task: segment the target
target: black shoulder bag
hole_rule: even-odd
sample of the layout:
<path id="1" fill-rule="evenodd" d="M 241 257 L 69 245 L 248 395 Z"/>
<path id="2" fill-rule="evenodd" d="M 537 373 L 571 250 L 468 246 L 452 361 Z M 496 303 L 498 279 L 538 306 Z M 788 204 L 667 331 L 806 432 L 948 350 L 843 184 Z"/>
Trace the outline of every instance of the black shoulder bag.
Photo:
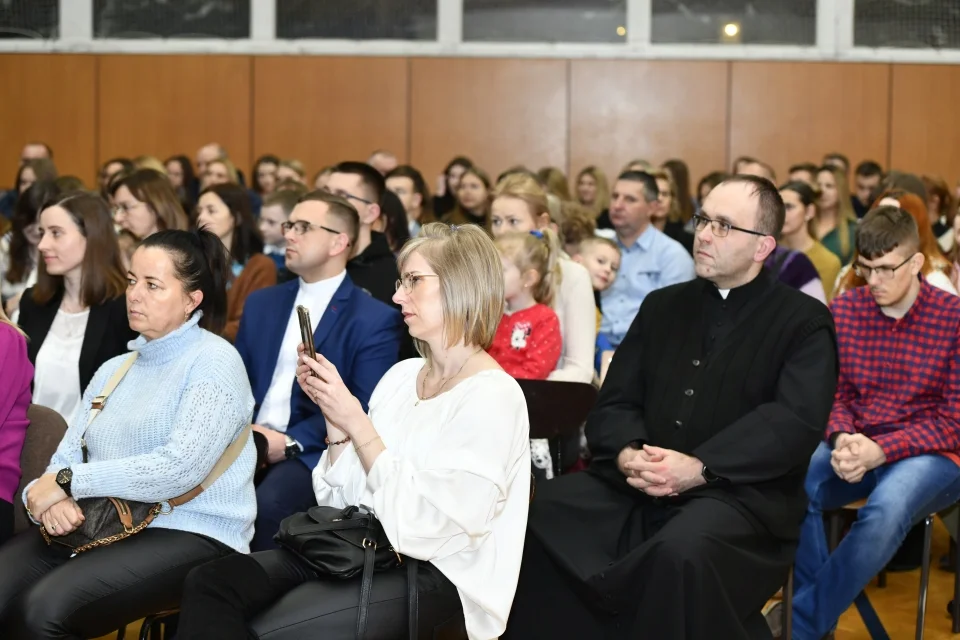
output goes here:
<path id="1" fill-rule="evenodd" d="M 362 574 L 356 636 L 358 640 L 364 640 L 367 626 L 369 601 L 374 573 L 395 569 L 406 564 L 407 570 L 408 625 L 409 640 L 416 640 L 418 629 L 418 600 L 417 577 L 419 561 L 399 554 L 395 551 L 375 515 L 365 507 L 350 506 L 343 509 L 326 506 L 317 506 L 283 519 L 275 540 L 279 545 L 298 556 L 319 573 L 327 577 L 346 580 Z"/>

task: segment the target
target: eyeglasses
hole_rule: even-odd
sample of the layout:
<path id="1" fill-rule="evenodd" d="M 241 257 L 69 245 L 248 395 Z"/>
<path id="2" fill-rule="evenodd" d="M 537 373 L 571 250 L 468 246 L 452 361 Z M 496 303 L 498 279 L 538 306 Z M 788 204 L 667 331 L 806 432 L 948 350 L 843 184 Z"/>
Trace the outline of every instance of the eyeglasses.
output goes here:
<path id="1" fill-rule="evenodd" d="M 868 267 L 859 263 L 854 264 L 854 271 L 857 276 L 869 282 L 871 274 L 876 274 L 880 280 L 892 280 L 896 271 L 908 263 L 913 257 L 914 254 L 895 267 L 884 266 L 874 267 Z"/>
<path id="2" fill-rule="evenodd" d="M 333 234 L 338 235 L 344 233 L 328 227 L 314 224 L 302 220 L 300 221 L 291 222 L 289 221 L 285 222 L 280 225 L 284 233 L 293 230 L 296 236 L 301 236 L 313 229 L 321 229 Z"/>
<path id="3" fill-rule="evenodd" d="M 436 274 L 407 274 L 395 282 L 395 290 L 400 291 L 398 290 L 402 287 L 407 294 L 411 294 L 416 287 L 424 278 L 431 277 L 440 277 Z"/>
<path id="4" fill-rule="evenodd" d="M 124 203 L 117 203 L 113 209 L 114 217 L 122 213 L 127 215 L 138 207 L 144 203 L 138 202 L 132 204 Z"/>
<path id="5" fill-rule="evenodd" d="M 702 231 L 709 223 L 713 235 L 717 237 L 725 237 L 729 234 L 730 230 L 736 230 L 741 232 L 759 236 L 770 235 L 756 231 L 739 227 L 722 220 L 715 220 L 700 214 L 695 214 L 692 218 L 697 232 Z"/>
<path id="6" fill-rule="evenodd" d="M 354 195 L 342 190 L 338 190 L 334 191 L 327 190 L 327 192 L 340 197 L 351 200 L 355 200 L 363 203 L 369 205 L 376 204 L 372 201 Z"/>

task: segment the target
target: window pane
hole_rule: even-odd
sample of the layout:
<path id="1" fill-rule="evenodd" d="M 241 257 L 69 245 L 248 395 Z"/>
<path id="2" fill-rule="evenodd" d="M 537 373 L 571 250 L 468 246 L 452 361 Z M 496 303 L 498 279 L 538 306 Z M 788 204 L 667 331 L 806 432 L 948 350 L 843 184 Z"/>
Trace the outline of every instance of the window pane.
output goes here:
<path id="1" fill-rule="evenodd" d="M 250 34 L 250 0 L 94 0 L 94 38 L 101 38 L 248 38 Z"/>
<path id="2" fill-rule="evenodd" d="M 955 0 L 928 0 L 924 3 L 889 0 L 856 0 L 854 23 L 854 46 L 877 47 L 931 48 L 960 48 L 960 3 Z"/>
<path id="3" fill-rule="evenodd" d="M 34 38 L 38 39 L 57 38 L 59 31 L 59 0 L 0 0 L 0 38 Z"/>
<path id="4" fill-rule="evenodd" d="M 316 38 L 437 40 L 437 0 L 346 0 L 339 2 L 320 2 L 316 0 L 277 0 L 277 37 L 283 39 Z"/>
<path id="5" fill-rule="evenodd" d="M 464 0 L 463 37 L 465 41 L 517 42 L 622 43 L 626 41 L 626 0 Z"/>
<path id="6" fill-rule="evenodd" d="M 816 41 L 816 0 L 652 0 L 652 43 L 715 44 L 719 43 L 785 45 L 814 45 Z"/>

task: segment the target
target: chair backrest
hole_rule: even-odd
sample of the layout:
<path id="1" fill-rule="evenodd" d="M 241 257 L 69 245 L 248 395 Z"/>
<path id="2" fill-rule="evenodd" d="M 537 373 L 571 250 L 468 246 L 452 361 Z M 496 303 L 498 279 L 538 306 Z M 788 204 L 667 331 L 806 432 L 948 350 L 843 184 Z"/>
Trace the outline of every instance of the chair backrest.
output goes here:
<path id="1" fill-rule="evenodd" d="M 15 532 L 19 532 L 29 527 L 30 523 L 20 500 L 23 490 L 27 484 L 43 474 L 63 437 L 67 428 L 66 422 L 56 411 L 39 405 L 31 404 L 27 413 L 30 422 L 21 454 L 21 466 L 22 474 L 20 486 L 15 497 Z"/>
<path id="2" fill-rule="evenodd" d="M 530 424 L 530 439 L 542 438 L 547 439 L 570 436 L 578 432 L 596 401 L 598 391 L 593 385 L 585 383 L 539 380 L 521 380 L 517 380 L 525 396 Z"/>

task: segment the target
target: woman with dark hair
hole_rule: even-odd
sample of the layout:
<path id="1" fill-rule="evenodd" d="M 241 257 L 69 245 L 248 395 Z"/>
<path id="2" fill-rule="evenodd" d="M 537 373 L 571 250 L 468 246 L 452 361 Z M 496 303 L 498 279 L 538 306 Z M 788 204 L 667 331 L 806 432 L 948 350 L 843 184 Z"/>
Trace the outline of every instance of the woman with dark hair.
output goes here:
<path id="1" fill-rule="evenodd" d="M 478 167 L 474 166 L 463 172 L 459 179 L 456 194 L 456 204 L 452 210 L 442 221 L 452 225 L 475 224 L 490 232 L 490 209 L 492 200 L 491 196 L 493 185 L 487 173 Z"/>
<path id="2" fill-rule="evenodd" d="M 689 170 L 686 163 L 680 159 L 670 159 L 663 163 L 662 167 L 672 178 L 676 188 L 676 198 L 681 222 L 685 225 L 690 222 L 694 213 L 694 202 L 691 195 L 690 184 Z"/>
<path id="3" fill-rule="evenodd" d="M 127 158 L 113 158 L 103 163 L 98 178 L 100 192 L 103 198 L 109 201 L 109 190 L 110 184 L 115 177 L 121 174 L 129 173 L 135 170 L 134 162 Z"/>
<path id="4" fill-rule="evenodd" d="M 152 169 L 139 169 L 129 173 L 120 175 L 109 185 L 109 191 L 114 207 L 115 222 L 120 228 L 129 231 L 136 239 L 141 240 L 157 232 L 169 229 L 186 230 L 188 225 L 187 217 L 168 177 Z"/>
<path id="5" fill-rule="evenodd" d="M 40 240 L 37 218 L 41 207 L 52 190 L 50 183 L 42 182 L 33 184 L 18 197 L 13 214 L 11 230 L 0 239 L 0 299 L 7 315 L 12 318 L 18 311 L 22 293 L 36 282 L 38 252 L 37 247 Z"/>
<path id="6" fill-rule="evenodd" d="M 401 165 L 387 174 L 386 179 L 386 188 L 396 194 L 400 200 L 406 213 L 406 219 L 410 236 L 416 236 L 422 226 L 435 221 L 431 199 L 427 186 L 420 171 L 409 165 Z"/>
<path id="7" fill-rule="evenodd" d="M 267 154 L 258 158 L 253 166 L 252 177 L 252 190 L 262 196 L 268 195 L 274 191 L 278 182 L 277 172 L 281 161 L 278 156 L 271 154 Z"/>
<path id="8" fill-rule="evenodd" d="M 15 183 L 18 193 L 21 194 L 35 182 L 53 182 L 57 177 L 57 170 L 51 159 L 39 158 L 41 159 L 30 159 L 26 161 L 19 167 Z"/>
<path id="9" fill-rule="evenodd" d="M 19 323 L 28 337 L 28 357 L 36 368 L 33 402 L 57 410 L 69 422 L 79 407 L 82 394 L 101 365 L 111 358 L 127 351 L 127 343 L 136 336 L 127 325 L 124 295 L 126 280 L 110 211 L 103 199 L 92 193 L 77 192 L 50 201 L 42 207 L 39 217 L 39 263 L 36 285 L 24 292 L 20 305 Z"/>
<path id="10" fill-rule="evenodd" d="M 457 195 L 459 188 L 460 179 L 467 170 L 473 167 L 473 162 L 465 156 L 457 156 L 449 162 L 440 178 L 436 194 L 433 200 L 434 214 L 437 220 L 441 219 L 453 210 L 457 204 Z"/>
<path id="11" fill-rule="evenodd" d="M 128 345 L 136 353 L 112 358 L 98 370 L 44 475 L 29 484 L 22 496 L 30 516 L 54 540 L 73 531 L 85 520 L 78 499 L 104 497 L 163 504 L 162 512 L 140 533 L 71 558 L 70 548 L 46 543 L 35 527 L 27 530 L 0 548 L 0 638 L 97 638 L 147 615 L 179 606 L 184 578 L 192 568 L 235 552 L 248 552 L 257 504 L 252 480 L 256 452 L 248 428 L 254 402 L 242 361 L 234 348 L 217 335 L 225 324 L 228 259 L 218 238 L 211 233 L 167 230 L 148 237 L 135 252 L 125 280 L 129 327 L 141 335 Z M 171 508 L 167 501 L 198 488 L 234 441 L 225 470 L 196 496 Z M 102 411 L 88 429 L 91 404 L 118 372 L 121 376 Z"/>
<path id="12" fill-rule="evenodd" d="M 226 183 L 208 186 L 200 195 L 194 222 L 194 227 L 205 228 L 219 237 L 232 259 L 231 276 L 227 284 L 227 321 L 222 335 L 232 343 L 236 337 L 243 309 L 247 296 L 254 291 L 277 284 L 277 270 L 274 261 L 263 253 L 264 244 L 252 212 L 248 192 L 237 184 Z"/>
<path id="13" fill-rule="evenodd" d="M 164 163 L 168 180 L 176 193 L 185 212 L 191 210 L 197 198 L 199 189 L 199 183 L 190 160 L 186 155 L 176 155 L 167 159 Z"/>
<path id="14" fill-rule="evenodd" d="M 803 252 L 813 265 L 820 277 L 827 303 L 832 299 L 837 277 L 841 269 L 839 258 L 820 243 L 816 236 L 816 226 L 818 193 L 809 183 L 801 181 L 790 181 L 779 188 L 785 207 L 785 220 L 778 244 L 787 249 Z"/>
<path id="15" fill-rule="evenodd" d="M 391 250 L 394 254 L 398 253 L 406 242 L 411 236 L 404 207 L 398 196 L 392 191 L 385 189 L 380 202 L 381 215 L 374 224 L 373 230 L 384 233 Z"/>

